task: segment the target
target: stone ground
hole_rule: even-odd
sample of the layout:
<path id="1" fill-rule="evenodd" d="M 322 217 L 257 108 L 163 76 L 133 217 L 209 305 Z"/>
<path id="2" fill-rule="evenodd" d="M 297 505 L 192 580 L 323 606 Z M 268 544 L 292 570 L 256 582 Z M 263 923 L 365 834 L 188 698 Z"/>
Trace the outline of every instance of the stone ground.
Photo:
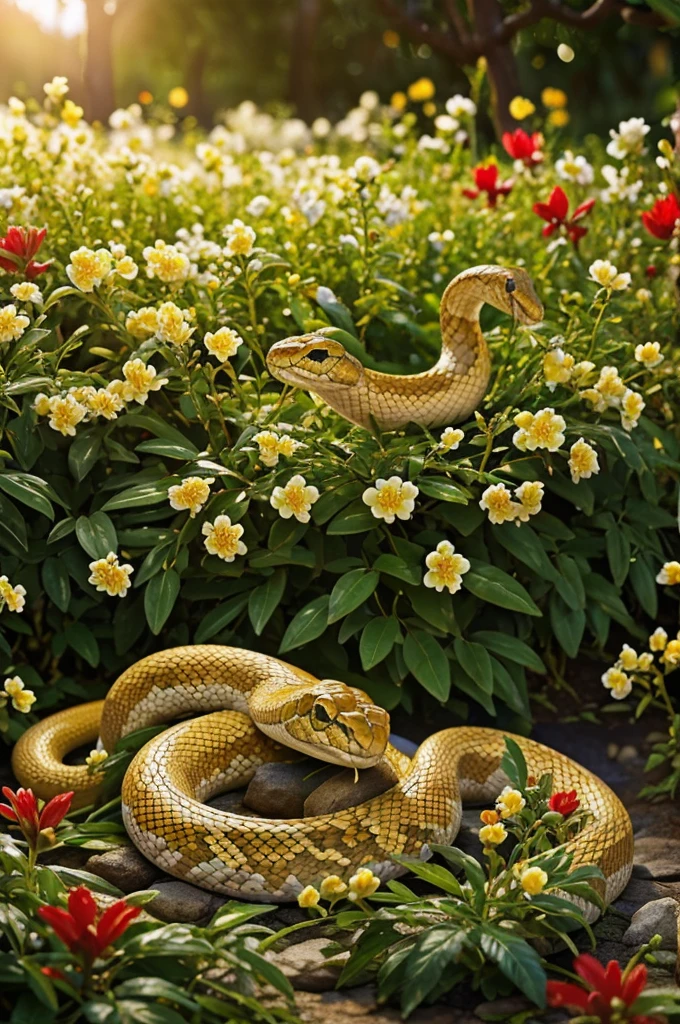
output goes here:
<path id="1" fill-rule="evenodd" d="M 561 724 L 538 724 L 534 737 L 572 757 L 604 778 L 625 802 L 634 823 L 636 849 L 633 876 L 624 893 L 594 929 L 598 939 L 596 954 L 603 962 L 613 958 L 623 962 L 656 931 L 664 934 L 664 947 L 658 955 L 659 965 L 651 970 L 652 982 L 665 986 L 673 983 L 677 946 L 676 912 L 680 903 L 680 822 L 671 803 L 653 805 L 636 797 L 641 784 L 645 754 L 638 727 L 625 725 L 607 729 L 585 723 Z M 377 1006 L 375 987 L 368 983 L 345 991 L 332 991 L 341 965 L 328 965 L 321 951 L 329 940 L 322 937 L 321 928 L 305 930 L 303 940 L 275 955 L 299 993 L 298 1007 L 303 1021 L 313 1024 L 341 1024 L 344 1020 L 359 1024 L 386 1024 L 401 1019 L 397 1010 Z M 83 867 L 117 885 L 126 893 L 150 887 L 160 892 L 147 909 L 161 920 L 205 924 L 225 899 L 164 875 L 132 848 L 126 847 L 99 854 L 73 848 L 55 851 L 60 861 Z M 525 1016 L 528 1006 L 520 997 L 485 1003 L 472 992 L 452 993 L 448 1005 L 418 1009 L 409 1020 L 415 1024 L 479 1024 L 480 1020 L 531 1023 L 532 1018 Z M 295 906 L 286 906 L 260 920 L 276 929 L 306 918 L 306 914 Z M 464 815 L 464 823 L 456 843 L 473 853 L 480 848 L 475 836 L 478 813 L 472 811 Z M 349 789 L 343 777 L 335 787 L 323 782 L 335 807 L 345 800 Z M 303 807 L 281 809 L 282 794 L 273 789 L 279 816 L 292 816 Z M 267 780 L 263 796 L 254 795 L 261 813 L 267 813 L 267 788 L 277 780 Z M 371 796 L 382 780 L 363 772 Z M 227 794 L 214 802 L 233 808 L 237 795 Z M 543 1022 L 564 1020 L 565 1016 L 555 1013 L 540 1017 Z M 305 803 L 311 799 L 308 790 L 293 796 Z"/>

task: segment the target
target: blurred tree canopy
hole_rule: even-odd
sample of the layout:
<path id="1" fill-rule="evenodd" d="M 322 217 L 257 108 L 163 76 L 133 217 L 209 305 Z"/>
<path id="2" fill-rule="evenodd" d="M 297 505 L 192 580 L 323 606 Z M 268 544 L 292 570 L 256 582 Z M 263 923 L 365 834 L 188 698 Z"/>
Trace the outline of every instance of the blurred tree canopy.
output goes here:
<path id="1" fill-rule="evenodd" d="M 43 32 L 29 15 L 18 10 L 11 0 L 0 0 L 0 82 L 3 94 L 40 94 L 42 82 L 57 74 L 69 75 L 73 93 L 91 116 L 105 118 L 113 107 L 133 102 L 143 90 L 164 102 L 170 89 L 182 84 L 190 96 L 184 112 L 209 125 L 217 112 L 248 98 L 271 109 L 284 109 L 310 119 L 319 115 L 340 117 L 365 89 L 375 89 L 384 100 L 422 75 L 433 79 L 440 99 L 466 89 L 478 55 L 502 57 L 500 120 L 505 118 L 508 94 L 516 91 L 535 99 L 546 84 L 561 88 L 569 93 L 574 132 L 605 131 L 621 117 L 637 114 L 657 120 L 675 106 L 675 84 L 680 78 L 680 53 L 672 22 L 680 23 L 679 0 L 597 0 L 592 6 L 581 0 L 279 0 L 87 0 L 89 39 L 68 39 Z M 555 51 L 562 41 L 572 47 L 576 57 L 570 64 L 560 61 Z M 586 30 L 579 25 L 583 11 L 588 13 Z"/>

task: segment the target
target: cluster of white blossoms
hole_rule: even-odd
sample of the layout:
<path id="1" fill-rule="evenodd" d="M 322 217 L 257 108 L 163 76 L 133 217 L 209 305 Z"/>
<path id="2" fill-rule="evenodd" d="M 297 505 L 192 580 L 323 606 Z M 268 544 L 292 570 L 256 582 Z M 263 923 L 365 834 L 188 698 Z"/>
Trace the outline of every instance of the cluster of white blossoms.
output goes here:
<path id="1" fill-rule="evenodd" d="M 6 343 L 20 339 L 30 324 L 30 319 L 25 315 L 17 311 L 17 306 L 12 303 L 0 308 L 0 343 Z"/>
<path id="2" fill-rule="evenodd" d="M 146 340 L 154 338 L 159 341 L 178 346 L 186 344 L 191 338 L 196 328 L 189 326 L 193 317 L 190 310 L 181 308 L 171 301 L 165 301 L 158 308 L 147 306 L 128 313 L 125 324 L 126 329 L 136 340 Z"/>
<path id="3" fill-rule="evenodd" d="M 641 394 L 627 387 L 615 366 L 605 366 L 601 368 L 598 380 L 590 387 L 580 392 L 581 398 L 587 401 L 595 412 L 601 413 L 610 408 L 619 409 L 622 427 L 629 432 L 636 427 L 640 416 L 646 405 Z"/>
<path id="4" fill-rule="evenodd" d="M 610 129 L 611 140 L 607 146 L 607 154 L 617 159 L 623 160 L 631 156 L 639 156 L 647 152 L 644 145 L 646 136 L 649 132 L 650 128 L 641 117 L 634 117 L 619 123 L 618 130 Z"/>
<path id="5" fill-rule="evenodd" d="M 552 392 L 556 389 L 557 385 L 570 383 L 577 386 L 595 368 L 595 364 L 587 360 L 576 362 L 572 355 L 564 351 L 560 344 L 554 344 L 561 339 L 556 338 L 544 357 L 542 367 L 545 382 L 548 389 Z"/>
<path id="6" fill-rule="evenodd" d="M 527 522 L 531 516 L 538 514 L 541 510 L 544 493 L 544 484 L 539 481 L 526 481 L 515 489 L 514 498 L 507 486 L 503 483 L 490 485 L 482 494 L 479 504 L 480 508 L 487 511 L 489 522 L 495 525 L 513 521 L 518 527 L 521 522 Z"/>
<path id="7" fill-rule="evenodd" d="M 631 693 L 634 683 L 642 683 L 648 690 L 651 681 L 660 679 L 680 666 L 680 630 L 674 638 L 670 639 L 665 629 L 657 627 L 648 639 L 648 650 L 639 654 L 629 644 L 624 644 L 617 660 L 601 677 L 603 686 L 611 692 L 611 696 L 618 701 L 624 699 Z M 658 654 L 659 660 L 655 660 Z"/>
<path id="8" fill-rule="evenodd" d="M 278 464 L 280 456 L 291 457 L 302 444 L 287 434 L 280 434 L 273 430 L 263 430 L 254 435 L 253 440 L 259 447 L 259 458 L 263 465 L 271 468 Z"/>
<path id="9" fill-rule="evenodd" d="M 4 707 L 9 701 L 14 709 L 22 713 L 28 713 L 36 700 L 35 693 L 30 689 L 26 688 L 24 683 L 20 676 L 17 675 L 13 677 L 5 679 L 2 690 L 0 690 L 0 709 Z"/>
<path id="10" fill-rule="evenodd" d="M 619 272 L 616 266 L 612 264 L 609 260 L 598 259 L 591 264 L 589 268 L 589 273 L 590 279 L 594 281 L 602 287 L 610 291 L 620 291 L 627 290 L 632 282 L 631 274 L 627 272 Z"/>
<path id="11" fill-rule="evenodd" d="M 6 609 L 10 612 L 21 613 L 25 606 L 25 600 L 26 590 L 23 585 L 17 584 L 13 586 L 5 574 L 0 577 L 0 610 Z"/>
<path id="12" fill-rule="evenodd" d="M 562 157 L 555 162 L 555 169 L 558 177 L 564 180 L 581 185 L 588 185 L 592 183 L 594 179 L 594 171 L 592 166 L 583 155 L 575 155 L 571 150 L 567 150 Z"/>
<path id="13" fill-rule="evenodd" d="M 93 292 L 96 287 L 100 287 L 105 281 L 115 279 L 116 275 L 127 281 L 133 281 L 138 275 L 138 265 L 126 252 L 126 246 L 116 242 L 110 242 L 108 248 L 101 247 L 95 251 L 83 245 L 70 253 L 70 262 L 65 269 L 71 283 L 81 291 L 88 293 Z"/>
<path id="14" fill-rule="evenodd" d="M 566 423 L 563 417 L 555 412 L 553 408 L 547 407 L 534 414 L 527 411 L 520 412 L 514 418 L 515 425 L 519 428 L 513 436 L 513 443 L 520 451 L 534 451 L 538 449 L 545 449 L 550 452 L 555 452 L 561 447 L 565 439 L 564 431 L 566 427 Z"/>

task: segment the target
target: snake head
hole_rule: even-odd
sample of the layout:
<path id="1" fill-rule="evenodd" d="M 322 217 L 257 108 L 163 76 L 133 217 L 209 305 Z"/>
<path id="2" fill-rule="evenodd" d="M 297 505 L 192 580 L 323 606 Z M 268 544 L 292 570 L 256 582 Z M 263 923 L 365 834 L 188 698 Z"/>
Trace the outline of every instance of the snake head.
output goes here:
<path id="1" fill-rule="evenodd" d="M 259 727 L 275 739 L 321 760 L 356 768 L 366 768 L 374 765 L 382 758 L 387 745 L 390 727 L 389 713 L 371 702 L 367 694 L 361 690 L 338 681 L 326 679 L 305 688 L 300 697 L 289 699 L 284 705 L 276 728 L 258 723 Z"/>
<path id="2" fill-rule="evenodd" d="M 309 334 L 303 336 L 287 338 L 274 344 L 267 353 L 267 365 L 273 376 L 285 383 L 318 392 L 325 385 L 336 387 L 351 387 L 357 384 L 363 373 L 363 368 L 358 359 L 348 353 L 344 346 L 338 341 L 320 334 Z"/>
<path id="3" fill-rule="evenodd" d="M 486 301 L 508 314 L 523 325 L 532 325 L 541 321 L 544 313 L 543 306 L 535 291 L 531 279 L 524 269 L 517 267 L 508 268 L 500 267 L 488 268 L 498 272 L 489 278 L 489 292 Z"/>

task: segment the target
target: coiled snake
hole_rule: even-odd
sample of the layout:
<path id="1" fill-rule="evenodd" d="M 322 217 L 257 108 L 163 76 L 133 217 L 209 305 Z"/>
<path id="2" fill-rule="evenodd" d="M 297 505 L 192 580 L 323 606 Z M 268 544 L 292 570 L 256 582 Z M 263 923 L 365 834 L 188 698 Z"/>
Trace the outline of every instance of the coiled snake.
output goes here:
<path id="1" fill-rule="evenodd" d="M 199 712 L 203 716 L 179 722 L 154 738 L 136 755 L 123 780 L 123 820 L 134 843 L 146 857 L 169 873 L 203 887 L 250 900 L 279 901 L 293 900 L 306 884 L 318 885 L 326 875 L 337 874 L 346 880 L 362 865 L 386 880 L 404 871 L 390 858 L 394 854 L 427 860 L 430 843 L 451 843 L 459 829 L 462 800 L 493 801 L 506 782 L 499 766 L 504 750 L 503 732 L 471 727 L 446 729 L 427 738 L 411 761 L 388 744 L 389 715 L 360 690 L 332 680 L 320 680 L 271 657 L 236 648 L 198 644 L 153 654 L 130 667 L 115 683 L 105 700 L 60 712 L 30 728 L 14 747 L 13 768 L 20 781 L 44 798 L 74 788 L 81 804 L 93 799 L 98 781 L 82 766 L 64 764 L 65 753 L 100 736 L 107 750 L 112 751 L 118 739 L 133 730 Z M 319 816 L 290 820 L 269 819 L 218 810 L 201 802 L 218 792 L 245 784 L 264 761 L 292 759 L 291 748 L 340 764 L 366 768 L 387 757 L 399 780 L 394 787 L 360 805 Z M 632 866 L 632 831 L 629 817 L 619 799 L 595 776 L 566 757 L 534 741 L 517 737 L 533 775 L 552 772 L 555 790 L 577 789 L 582 805 L 592 813 L 592 820 L 567 846 L 574 854 L 574 864 L 598 864 L 607 880 L 599 888 L 609 902 L 625 887 Z"/>
<path id="2" fill-rule="evenodd" d="M 490 354 L 478 321 L 481 309 L 486 302 L 524 324 L 535 324 L 543 318 L 543 307 L 526 272 L 520 268 L 507 268 L 495 265 L 482 265 L 465 270 L 452 280 L 443 294 L 440 311 L 442 346 L 439 360 L 430 370 L 414 375 L 393 375 L 366 368 L 337 341 L 320 333 L 289 338 L 276 343 L 268 350 L 267 363 L 270 372 L 281 381 L 313 392 L 349 421 L 369 429 L 375 424 L 382 430 L 402 429 L 412 422 L 428 428 L 452 424 L 469 416 L 484 398 L 490 375 Z"/>

